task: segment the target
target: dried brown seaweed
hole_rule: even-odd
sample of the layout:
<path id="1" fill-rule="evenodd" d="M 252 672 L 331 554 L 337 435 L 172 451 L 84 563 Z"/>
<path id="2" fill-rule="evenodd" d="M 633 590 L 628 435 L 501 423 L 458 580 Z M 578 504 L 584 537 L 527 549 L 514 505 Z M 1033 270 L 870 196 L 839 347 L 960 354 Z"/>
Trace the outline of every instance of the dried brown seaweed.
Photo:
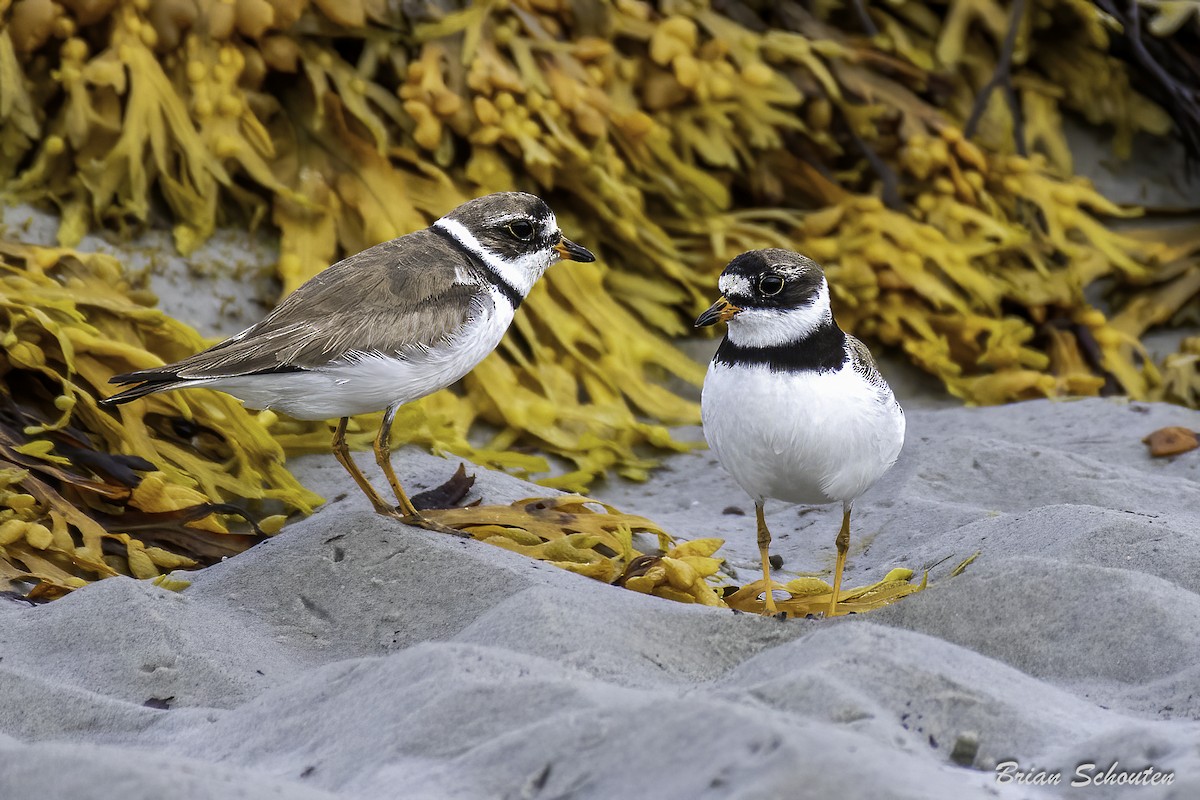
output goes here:
<path id="1" fill-rule="evenodd" d="M 145 305 L 154 299 L 128 285 L 113 258 L 0 242 L 0 514 L 0 588 L 25 585 L 33 598 L 50 598 L 95 579 L 120 573 L 144 578 L 220 560 L 278 530 L 287 511 L 307 512 L 321 500 L 298 484 L 285 467 L 282 449 L 259 420 L 230 398 L 214 393 L 165 398 L 114 414 L 95 403 L 112 372 L 137 368 L 190 351 L 202 343 L 196 333 Z M 227 532 L 230 520 L 249 530 L 245 533 Z"/>

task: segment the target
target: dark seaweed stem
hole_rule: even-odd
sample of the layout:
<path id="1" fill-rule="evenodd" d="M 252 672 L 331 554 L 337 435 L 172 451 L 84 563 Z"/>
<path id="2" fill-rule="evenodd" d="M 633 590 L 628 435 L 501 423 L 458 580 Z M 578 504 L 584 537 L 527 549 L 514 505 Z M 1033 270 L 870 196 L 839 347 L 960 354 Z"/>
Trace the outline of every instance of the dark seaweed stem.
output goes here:
<path id="1" fill-rule="evenodd" d="M 1172 95 L 1180 92 L 1173 76 L 1155 60 L 1148 51 L 1142 38 L 1141 27 L 1141 20 L 1137 0 L 1129 0 L 1127 22 L 1129 34 L 1127 38 L 1139 62 L 1144 67 L 1150 71 L 1154 76 Z"/>
<path id="2" fill-rule="evenodd" d="M 904 205 L 899 186 L 899 179 L 894 171 L 857 133 L 848 119 L 846 125 L 849 135 L 863 154 L 872 169 L 880 179 L 882 185 L 881 198 L 885 205 L 892 210 L 902 210 Z"/>
<path id="3" fill-rule="evenodd" d="M 1024 123 L 1023 110 L 1016 92 L 1010 81 L 1005 81 L 1004 88 L 1005 97 L 1010 109 L 1016 153 L 1023 157 L 1028 156 L 1024 133 Z"/>
<path id="4" fill-rule="evenodd" d="M 1151 51 L 1151 45 L 1173 65 L 1182 70 L 1196 72 L 1195 62 L 1186 44 L 1179 45 L 1179 37 L 1187 37 L 1186 32 L 1177 32 L 1175 40 L 1169 43 L 1151 37 L 1149 46 L 1142 32 L 1142 12 L 1136 0 L 1129 0 L 1126 13 L 1122 15 L 1114 0 L 1098 0 L 1097 5 L 1116 20 L 1125 33 L 1113 43 L 1124 45 L 1128 50 L 1117 54 L 1127 60 L 1131 58 L 1146 74 L 1149 84 L 1145 88 L 1147 94 L 1161 104 L 1167 106 L 1180 136 L 1189 154 L 1194 158 L 1200 155 L 1200 95 L 1193 80 L 1181 80 L 1171 73 Z M 1173 44 L 1177 49 L 1173 52 L 1162 52 L 1170 49 Z"/>
<path id="5" fill-rule="evenodd" d="M 1027 0 L 1014 0 L 1010 15 L 1009 27 L 1001 47 L 1000 55 L 992 77 L 977 95 L 970 115 L 963 129 L 964 136 L 969 139 L 973 136 L 991 95 L 998 88 L 1003 87 L 1004 95 L 1012 116 L 1014 141 L 1017 153 L 1022 156 L 1027 155 L 1024 133 L 1023 115 L 1021 111 L 1019 100 L 1011 81 L 1011 65 L 1017 37 L 1025 14 Z"/>
<path id="6" fill-rule="evenodd" d="M 866 5 L 866 0 L 852 0 L 854 9 L 858 17 L 860 24 L 867 35 L 873 38 L 879 34 L 879 29 L 869 15 Z"/>

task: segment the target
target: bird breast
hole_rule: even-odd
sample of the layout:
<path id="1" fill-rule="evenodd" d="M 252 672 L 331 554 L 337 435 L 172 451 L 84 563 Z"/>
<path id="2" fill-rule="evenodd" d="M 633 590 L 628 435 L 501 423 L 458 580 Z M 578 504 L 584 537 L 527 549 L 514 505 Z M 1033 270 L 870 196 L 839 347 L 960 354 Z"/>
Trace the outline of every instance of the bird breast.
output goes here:
<path id="1" fill-rule="evenodd" d="M 722 464 L 755 500 L 773 498 L 792 503 L 816 504 L 851 501 L 861 495 L 896 461 L 903 443 L 905 425 L 903 413 L 888 386 L 870 384 L 848 363 L 835 371 L 774 372 L 765 366 L 728 365 L 712 362 L 702 392 L 702 415 L 706 439 Z"/>

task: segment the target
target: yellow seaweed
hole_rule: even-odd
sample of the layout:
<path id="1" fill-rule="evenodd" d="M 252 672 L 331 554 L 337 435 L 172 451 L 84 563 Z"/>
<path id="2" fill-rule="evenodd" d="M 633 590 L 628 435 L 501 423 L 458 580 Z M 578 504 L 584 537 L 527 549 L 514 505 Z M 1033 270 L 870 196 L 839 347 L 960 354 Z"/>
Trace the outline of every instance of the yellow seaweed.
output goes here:
<path id="1" fill-rule="evenodd" d="M 1018 19 L 1004 0 L 869 4 L 865 23 L 834 2 L 782 18 L 762 3 L 723 15 L 707 2 L 479 0 L 447 16 L 428 8 L 408 20 L 381 3 L 292 0 L 101 0 L 89 3 L 5 2 L 0 34 L 0 172 L 9 193 L 59 208 L 64 244 L 97 227 L 127 231 L 149 223 L 157 203 L 171 220 L 178 249 L 189 251 L 219 224 L 275 226 L 281 238 L 278 274 L 286 292 L 343 255 L 425 225 L 466 198 L 501 189 L 528 189 L 549 198 L 565 230 L 602 256 L 599 266 L 556 269 L 531 297 L 506 341 L 457 391 L 439 393 L 402 411 L 398 438 L 580 491 L 607 471 L 642 479 L 659 449 L 681 449 L 667 426 L 697 421 L 696 406 L 661 388 L 663 378 L 698 384 L 703 373 L 667 341 L 688 332 L 724 262 L 742 250 L 770 245 L 800 249 L 827 265 L 839 320 L 851 331 L 897 350 L 970 404 L 1111 391 L 1196 404 L 1198 395 L 1193 343 L 1158 366 L 1139 343 L 1149 328 L 1183 322 L 1200 289 L 1195 270 L 1200 231 L 1116 230 L 1110 221 L 1140 213 L 1114 205 L 1077 177 L 1061 122 L 1068 110 L 1115 131 L 1115 151 L 1127 153 L 1136 134 L 1163 137 L 1172 123 L 1165 110 L 1138 92 L 1129 66 L 1109 50 L 1115 28 L 1085 0 L 1038 0 Z M 99 387 L 118 362 L 134 367 L 185 354 L 201 343 L 143 309 L 132 311 L 115 346 L 42 288 L 25 306 L 71 320 L 33 336 L 37 314 L 4 346 L 8 365 L 49 378 L 57 361 L 83 352 L 77 379 Z M 240 494 L 257 477 L 240 451 L 235 474 L 219 474 L 188 446 L 152 437 L 140 412 L 122 412 L 121 422 L 96 412 L 92 393 L 64 383 L 32 427 L 44 438 L 83 418 L 111 444 L 158 460 L 163 491 L 138 499 L 167 505 Z M 1002 92 L 992 93 L 969 140 L 964 131 L 978 92 L 992 79 L 1013 23 L 1012 94 L 1027 119 L 1021 131 Z M 250 416 L 290 453 L 327 448 L 324 426 Z M 234 421 L 235 403 L 205 396 L 150 400 L 153 414 Z M 1175 5 L 1159 2 L 1151 30 L 1165 36 L 1186 17 Z M 35 442 L 19 456 L 62 468 L 61 455 Z M 1113 286 L 1111 312 L 1096 308 L 1087 291 L 1102 281 Z M 677 592 L 687 570 L 659 563 L 655 571 Z M 351 427 L 355 445 L 368 442 L 376 420 L 366 416 Z M 553 478 L 539 452 L 565 460 L 568 468 Z M 265 486 L 285 486 L 286 472 L 272 472 Z M 123 349 L 138 337 L 150 346 L 135 354 Z"/>

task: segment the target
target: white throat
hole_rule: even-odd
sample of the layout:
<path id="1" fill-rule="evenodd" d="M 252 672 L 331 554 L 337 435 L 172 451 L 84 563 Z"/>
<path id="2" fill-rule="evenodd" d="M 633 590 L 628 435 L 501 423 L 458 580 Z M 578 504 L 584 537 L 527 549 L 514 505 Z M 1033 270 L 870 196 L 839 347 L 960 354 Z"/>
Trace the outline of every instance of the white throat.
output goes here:
<path id="1" fill-rule="evenodd" d="M 736 346 L 748 348 L 772 347 L 804 340 L 820 328 L 833 322 L 827 281 L 823 280 L 811 303 L 799 308 L 789 309 L 744 309 L 728 321 L 728 338 Z"/>
<path id="2" fill-rule="evenodd" d="M 507 260 L 486 249 L 466 227 L 456 220 L 446 217 L 437 220 L 433 225 L 448 234 L 465 249 L 477 257 L 501 279 L 525 297 L 544 273 L 557 259 L 557 254 L 553 251 L 531 253 L 512 260 Z"/>

